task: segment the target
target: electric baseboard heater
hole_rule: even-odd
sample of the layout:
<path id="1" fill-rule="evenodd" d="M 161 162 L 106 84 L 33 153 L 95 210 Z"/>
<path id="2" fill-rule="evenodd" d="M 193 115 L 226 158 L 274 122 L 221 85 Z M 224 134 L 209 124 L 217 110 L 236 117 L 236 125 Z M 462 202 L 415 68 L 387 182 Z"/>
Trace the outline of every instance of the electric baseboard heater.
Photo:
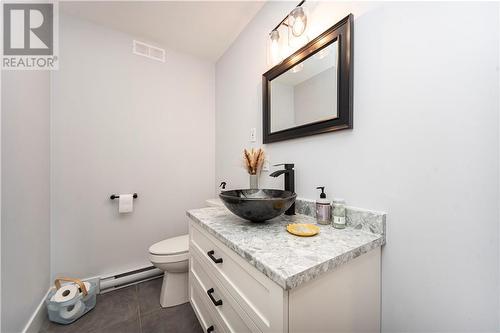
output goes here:
<path id="1" fill-rule="evenodd" d="M 122 273 L 101 278 L 100 281 L 100 293 L 104 293 L 131 285 L 150 280 L 163 276 L 163 271 L 153 266 L 149 266 L 147 267 L 138 269 Z"/>

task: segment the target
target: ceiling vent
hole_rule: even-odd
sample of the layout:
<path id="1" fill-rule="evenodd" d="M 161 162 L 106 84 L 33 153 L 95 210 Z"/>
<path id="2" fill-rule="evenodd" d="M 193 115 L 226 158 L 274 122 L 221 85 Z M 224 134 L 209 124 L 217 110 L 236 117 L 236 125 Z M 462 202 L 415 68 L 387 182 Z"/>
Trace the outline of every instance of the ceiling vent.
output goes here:
<path id="1" fill-rule="evenodd" d="M 133 40 L 133 53 L 137 55 L 143 56 L 157 61 L 164 62 L 165 62 L 165 50 L 151 45 L 146 43 L 135 40 Z"/>

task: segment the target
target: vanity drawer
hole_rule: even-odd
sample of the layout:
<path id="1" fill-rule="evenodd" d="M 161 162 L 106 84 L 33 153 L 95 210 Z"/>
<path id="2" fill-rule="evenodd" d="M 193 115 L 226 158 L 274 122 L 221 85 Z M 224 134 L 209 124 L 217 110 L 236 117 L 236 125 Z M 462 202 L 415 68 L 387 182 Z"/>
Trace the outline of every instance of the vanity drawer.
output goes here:
<path id="1" fill-rule="evenodd" d="M 261 332 L 252 321 L 238 305 L 236 301 L 227 292 L 219 281 L 208 273 L 206 268 L 201 262 L 196 254 L 192 254 L 190 267 L 191 281 L 191 285 L 194 285 L 194 289 L 200 290 L 203 294 L 203 298 L 216 315 L 219 320 L 224 325 L 227 332 L 242 333 Z"/>
<path id="2" fill-rule="evenodd" d="M 209 271 L 220 280 L 226 289 L 259 328 L 263 332 L 287 332 L 286 318 L 287 312 L 287 301 L 288 293 L 230 249 L 191 221 L 190 234 L 190 252 L 200 258 Z"/>
<path id="3" fill-rule="evenodd" d="M 193 308 L 204 331 L 208 333 L 224 333 L 226 332 L 223 325 L 221 325 L 215 314 L 211 311 L 210 306 L 205 300 L 205 297 L 200 289 L 194 284 L 190 282 L 190 302 Z"/>

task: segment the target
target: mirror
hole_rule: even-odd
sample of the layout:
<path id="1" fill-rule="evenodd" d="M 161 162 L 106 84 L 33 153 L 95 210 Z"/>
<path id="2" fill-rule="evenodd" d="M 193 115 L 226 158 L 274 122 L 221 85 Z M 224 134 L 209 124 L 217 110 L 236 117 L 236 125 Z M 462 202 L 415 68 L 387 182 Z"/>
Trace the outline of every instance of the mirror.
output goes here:
<path id="1" fill-rule="evenodd" d="M 325 120 L 337 118 L 338 114 L 337 107 L 337 77 L 338 41 L 335 41 L 317 53 L 291 68 L 281 75 L 271 81 L 271 132 L 276 132 L 290 128 Z"/>
<path id="2" fill-rule="evenodd" d="M 352 14 L 345 18 L 271 69 L 263 74 L 263 142 L 267 143 L 344 129 L 352 128 Z"/>

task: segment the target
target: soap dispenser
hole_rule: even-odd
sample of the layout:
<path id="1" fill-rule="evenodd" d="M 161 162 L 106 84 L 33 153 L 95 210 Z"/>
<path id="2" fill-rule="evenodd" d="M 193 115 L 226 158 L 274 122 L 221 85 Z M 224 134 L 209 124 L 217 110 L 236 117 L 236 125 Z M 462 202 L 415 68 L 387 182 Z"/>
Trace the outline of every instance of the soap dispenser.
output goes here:
<path id="1" fill-rule="evenodd" d="M 324 190 L 325 186 L 321 187 L 316 188 L 321 190 L 320 198 L 316 201 L 316 216 L 317 222 L 318 224 L 329 225 L 331 222 L 331 215 L 332 207 L 330 201 L 327 200 L 326 197 Z"/>

